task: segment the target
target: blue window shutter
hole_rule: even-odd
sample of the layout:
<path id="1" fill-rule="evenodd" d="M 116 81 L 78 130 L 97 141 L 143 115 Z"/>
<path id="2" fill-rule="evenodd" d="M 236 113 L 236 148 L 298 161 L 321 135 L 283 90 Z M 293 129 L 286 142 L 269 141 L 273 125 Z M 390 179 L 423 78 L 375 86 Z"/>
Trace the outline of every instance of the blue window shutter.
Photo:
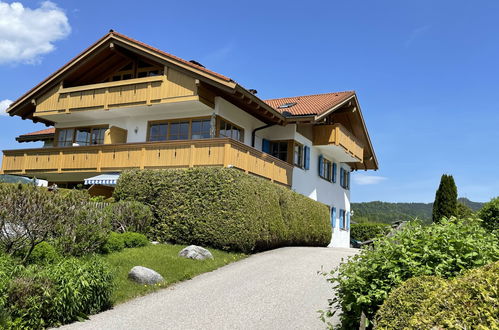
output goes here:
<path id="1" fill-rule="evenodd" d="M 336 226 L 336 209 L 337 208 L 333 207 L 331 209 L 331 224 L 334 229 Z"/>
<path id="2" fill-rule="evenodd" d="M 344 186 L 344 173 L 343 168 L 340 167 L 340 184 L 343 188 Z"/>
<path id="3" fill-rule="evenodd" d="M 318 159 L 319 161 L 319 176 L 322 176 L 324 170 L 323 157 L 321 154 Z"/>
<path id="4" fill-rule="evenodd" d="M 350 189 L 350 178 L 351 172 L 346 172 L 347 176 L 347 181 L 346 186 L 347 184 L 347 189 Z"/>
<path id="5" fill-rule="evenodd" d="M 333 163 L 332 170 L 333 171 L 332 176 L 333 183 L 336 183 L 337 179 L 337 164 L 335 163 Z"/>
<path id="6" fill-rule="evenodd" d="M 342 209 L 340 209 L 339 218 L 339 225 L 340 229 L 345 229 L 344 225 L 344 221 L 345 211 Z"/>
<path id="7" fill-rule="evenodd" d="M 350 230 L 350 212 L 347 212 L 346 215 L 346 229 L 349 230 Z"/>
<path id="8" fill-rule="evenodd" d="M 309 170 L 310 168 L 310 147 L 306 146 L 304 148 L 304 168 L 305 170 Z"/>
<path id="9" fill-rule="evenodd" d="M 270 141 L 265 139 L 263 139 L 262 142 L 262 151 L 266 153 L 270 154 Z"/>

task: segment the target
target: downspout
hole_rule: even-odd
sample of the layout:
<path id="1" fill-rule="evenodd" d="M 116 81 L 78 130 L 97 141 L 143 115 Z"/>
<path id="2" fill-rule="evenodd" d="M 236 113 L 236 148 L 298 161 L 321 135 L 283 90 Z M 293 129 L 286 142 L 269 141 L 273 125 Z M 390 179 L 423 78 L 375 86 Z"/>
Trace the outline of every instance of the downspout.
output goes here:
<path id="1" fill-rule="evenodd" d="M 267 124 L 267 125 L 260 127 L 257 128 L 252 131 L 252 141 L 251 146 L 254 147 L 255 147 L 255 144 L 256 132 L 260 130 L 265 129 L 272 126 L 274 126 L 277 124 Z"/>

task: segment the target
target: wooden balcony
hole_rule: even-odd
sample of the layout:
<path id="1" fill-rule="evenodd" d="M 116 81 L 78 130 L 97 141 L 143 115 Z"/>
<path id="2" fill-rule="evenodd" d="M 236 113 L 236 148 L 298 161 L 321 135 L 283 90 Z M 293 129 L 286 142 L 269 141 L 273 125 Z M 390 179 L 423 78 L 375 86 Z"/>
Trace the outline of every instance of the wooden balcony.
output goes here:
<path id="1" fill-rule="evenodd" d="M 355 158 L 360 162 L 364 161 L 363 160 L 363 154 L 364 148 L 357 138 L 341 124 L 337 123 L 338 124 L 326 125 L 318 125 L 313 127 L 313 146 L 326 146 L 330 145 L 339 146 L 343 148 L 345 152 L 346 152 Z"/>
<path id="2" fill-rule="evenodd" d="M 12 150 L 4 151 L 2 167 L 2 174 L 9 174 L 33 176 L 43 178 L 48 174 L 54 174 L 118 172 L 127 169 L 150 169 L 181 168 L 207 166 L 235 167 L 244 171 L 284 185 L 291 186 L 293 166 L 274 157 L 234 140 L 226 138 L 219 138 L 215 139 L 173 141 L 70 147 L 64 147 Z"/>
<path id="3" fill-rule="evenodd" d="M 44 116 L 63 113 L 71 113 L 75 111 L 120 108 L 130 106 L 149 105 L 186 100 L 191 100 L 198 99 L 197 90 L 194 79 L 187 79 L 178 72 L 171 70 L 171 74 L 167 77 L 163 75 L 110 82 L 79 86 L 66 88 L 58 87 L 52 90 L 36 100 L 36 108 L 35 115 L 40 116 Z"/>

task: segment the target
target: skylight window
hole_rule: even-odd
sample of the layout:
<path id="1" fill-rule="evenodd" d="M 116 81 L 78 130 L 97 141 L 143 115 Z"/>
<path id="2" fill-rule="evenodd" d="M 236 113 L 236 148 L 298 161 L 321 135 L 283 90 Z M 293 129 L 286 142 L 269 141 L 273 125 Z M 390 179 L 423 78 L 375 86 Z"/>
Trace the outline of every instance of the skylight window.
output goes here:
<path id="1" fill-rule="evenodd" d="M 289 108 L 297 104 L 296 102 L 292 102 L 288 103 L 285 103 L 278 106 L 279 109 L 282 109 Z"/>

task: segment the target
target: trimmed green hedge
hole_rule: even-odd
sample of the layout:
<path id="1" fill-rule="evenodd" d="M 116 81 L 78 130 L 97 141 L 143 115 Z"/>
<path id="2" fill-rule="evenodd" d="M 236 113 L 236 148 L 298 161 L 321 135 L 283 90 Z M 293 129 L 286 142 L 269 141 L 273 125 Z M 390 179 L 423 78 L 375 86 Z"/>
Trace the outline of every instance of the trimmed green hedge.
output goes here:
<path id="1" fill-rule="evenodd" d="M 196 168 L 172 170 L 134 170 L 122 172 L 113 196 L 118 200 L 134 200 L 149 205 L 156 217 L 151 229 L 151 235 L 155 240 L 174 243 L 206 245 L 221 249 L 242 251 L 246 253 L 289 245 L 325 246 L 330 242 L 331 232 L 328 207 L 276 184 L 244 173 L 236 169 L 218 168 Z"/>
<path id="2" fill-rule="evenodd" d="M 419 309 L 410 320 L 409 325 L 411 329 L 431 329 L 435 328 L 464 329 L 499 329 L 499 261 L 483 267 L 469 271 L 463 275 L 449 281 L 447 286 L 441 287 L 432 294 L 428 299 L 424 300 Z"/>
<path id="3" fill-rule="evenodd" d="M 390 226 L 386 224 L 382 223 L 372 222 L 366 222 L 360 223 L 351 224 L 351 237 L 356 240 L 363 242 L 373 239 L 380 235 L 386 235 L 390 230 Z"/>
<path id="4" fill-rule="evenodd" d="M 442 287 L 446 287 L 446 281 L 440 277 L 434 276 L 421 276 L 409 279 L 396 289 L 392 291 L 376 314 L 375 321 L 375 329 L 394 330 L 405 329 L 409 327 L 409 322 L 421 306 L 421 303 L 427 299 L 437 290 Z"/>

